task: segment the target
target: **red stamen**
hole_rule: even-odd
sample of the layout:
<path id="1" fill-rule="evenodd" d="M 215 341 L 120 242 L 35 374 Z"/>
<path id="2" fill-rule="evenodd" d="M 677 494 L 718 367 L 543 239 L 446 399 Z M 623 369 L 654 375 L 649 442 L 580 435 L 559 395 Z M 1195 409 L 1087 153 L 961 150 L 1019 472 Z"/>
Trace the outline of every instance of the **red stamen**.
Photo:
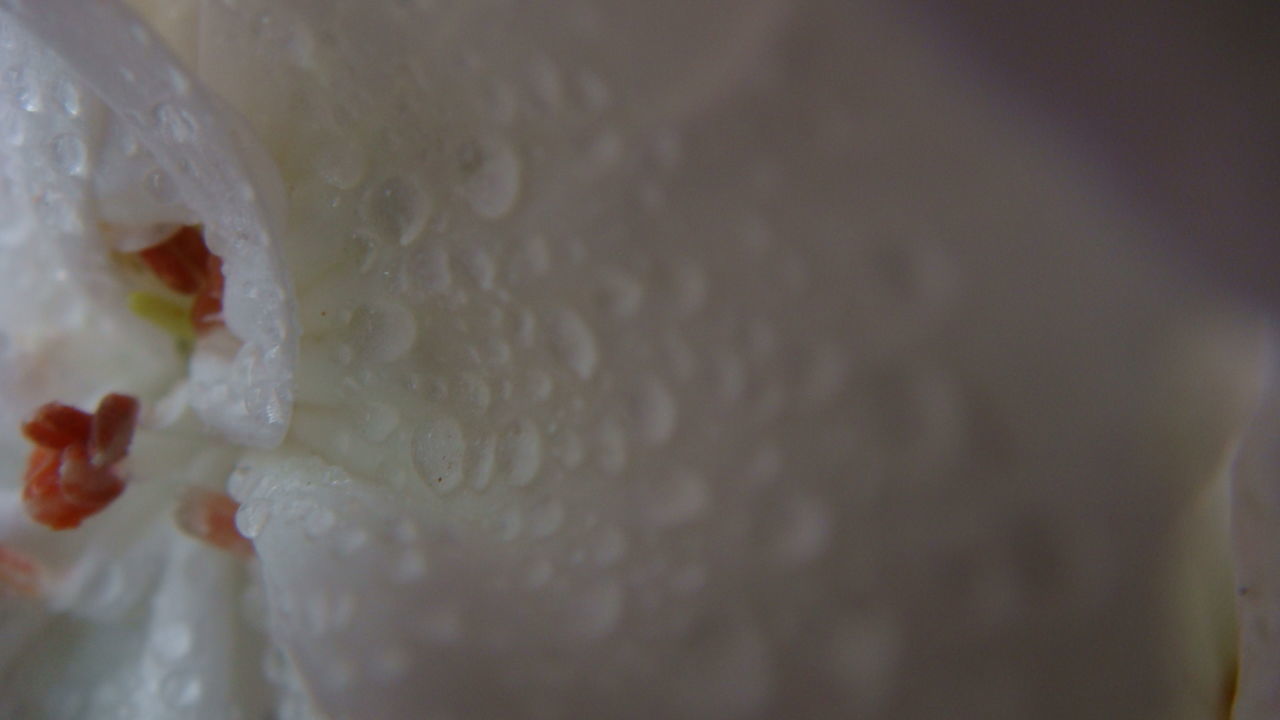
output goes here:
<path id="1" fill-rule="evenodd" d="M 77 528 L 87 514 L 63 497 L 59 479 L 61 452 L 38 447 L 32 453 L 29 459 L 22 496 L 23 503 L 29 514 L 34 520 L 54 530 Z"/>
<path id="2" fill-rule="evenodd" d="M 23 424 L 22 429 L 24 436 L 37 445 L 52 449 L 61 449 L 73 444 L 87 442 L 89 438 L 92 418 L 89 414 L 74 407 L 54 402 L 43 405 L 37 410 L 32 419 Z"/>
<path id="3" fill-rule="evenodd" d="M 195 296 L 189 316 L 197 334 L 201 335 L 222 324 L 222 305 L 224 282 L 221 259 L 209 251 L 199 227 L 183 226 L 162 243 L 142 251 L 138 255 L 151 270 L 167 287 L 181 294 Z"/>
<path id="4" fill-rule="evenodd" d="M 58 481 L 62 496 L 70 505 L 86 510 L 91 514 L 104 508 L 119 496 L 124 490 L 124 483 L 108 469 L 99 467 L 92 463 L 88 454 L 82 446 L 72 446 L 62 451 Z"/>
<path id="5" fill-rule="evenodd" d="M 244 558 L 252 557 L 254 553 L 253 543 L 239 532 L 235 524 L 235 517 L 240 505 L 224 493 L 194 487 L 187 490 L 179 502 L 175 518 L 177 526 L 187 535 Z"/>
<path id="6" fill-rule="evenodd" d="M 90 458 L 96 468 L 106 468 L 122 459 L 126 454 L 136 427 L 139 410 L 139 402 L 131 396 L 112 393 L 103 398 L 93 416 L 88 446 Z"/>
<path id="7" fill-rule="evenodd" d="M 24 433 L 38 445 L 30 455 L 25 475 L 22 497 L 26 509 L 33 519 L 55 530 L 75 528 L 86 518 L 104 509 L 124 491 L 124 482 L 112 469 L 113 465 L 125 457 L 135 429 L 139 406 L 136 398 L 112 393 L 104 398 L 93 416 L 68 406 L 52 403 L 41 408 L 34 419 L 23 426 Z"/>
<path id="8" fill-rule="evenodd" d="M 210 254 L 205 244 L 200 230 L 193 226 L 182 226 L 163 242 L 138 253 L 139 257 L 164 284 L 175 292 L 186 295 L 194 294 L 199 290 L 204 278 L 207 258 Z"/>
<path id="9" fill-rule="evenodd" d="M 201 335 L 222 324 L 222 304 L 225 280 L 222 271 L 222 260 L 215 255 L 210 254 L 206 266 L 204 281 L 195 297 L 190 316 L 197 334 Z"/>
<path id="10" fill-rule="evenodd" d="M 41 572 L 39 566 L 25 554 L 0 544 L 0 587 L 8 587 L 25 596 L 34 597 L 40 595 L 41 581 Z"/>

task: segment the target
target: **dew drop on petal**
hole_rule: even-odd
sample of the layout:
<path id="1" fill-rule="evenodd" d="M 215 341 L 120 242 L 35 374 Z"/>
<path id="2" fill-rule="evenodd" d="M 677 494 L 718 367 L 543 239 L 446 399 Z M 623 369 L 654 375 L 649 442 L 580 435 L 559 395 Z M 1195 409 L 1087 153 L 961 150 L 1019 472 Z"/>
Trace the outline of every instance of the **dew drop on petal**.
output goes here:
<path id="1" fill-rule="evenodd" d="M 171 104 L 160 104 L 155 107 L 153 111 L 155 122 L 160 132 L 173 141 L 180 143 L 191 142 L 197 135 L 197 126 L 195 120 L 184 110 Z"/>
<path id="2" fill-rule="evenodd" d="M 554 347 L 561 360 L 571 369 L 576 376 L 583 380 L 589 379 L 595 372 L 598 362 L 598 351 L 595 338 L 591 330 L 578 313 L 566 309 L 557 314 L 552 325 Z"/>
<path id="3" fill-rule="evenodd" d="M 902 650 L 898 629 L 884 618 L 871 615 L 838 622 L 829 632 L 827 654 L 831 674 L 847 691 L 863 711 L 875 711 L 881 708 L 893 689 L 894 679 L 897 674 Z"/>
<path id="4" fill-rule="evenodd" d="M 315 507 L 308 512 L 304 521 L 304 531 L 311 538 L 319 538 L 331 531 L 336 524 L 337 520 L 335 513 L 327 507 Z"/>
<path id="5" fill-rule="evenodd" d="M 371 442 L 378 443 L 384 442 L 398 426 L 400 421 L 400 412 L 390 404 L 378 402 L 369 402 L 364 405 L 361 416 L 360 429 L 363 437 Z"/>
<path id="6" fill-rule="evenodd" d="M 618 527 L 611 527 L 604 530 L 599 536 L 595 543 L 593 550 L 593 556 L 596 563 L 602 567 L 609 567 L 617 564 L 625 555 L 627 548 L 627 541 L 626 536 Z"/>
<path id="7" fill-rule="evenodd" d="M 582 591 L 568 601 L 571 613 L 569 630 L 572 634 L 585 639 L 600 639 L 612 633 L 622 614 L 624 603 L 624 594 L 621 585 L 613 580 L 606 580 Z"/>
<path id="8" fill-rule="evenodd" d="M 199 677 L 189 671 L 181 670 L 173 670 L 162 679 L 159 690 L 162 701 L 172 708 L 183 708 L 192 706 L 199 702 L 203 694 L 203 685 Z"/>
<path id="9" fill-rule="evenodd" d="M 365 159 L 363 151 L 358 143 L 336 142 L 321 148 L 314 157 L 313 164 L 315 170 L 325 182 L 339 189 L 348 190 L 357 186 L 363 178 L 365 170 Z"/>
<path id="10" fill-rule="evenodd" d="M 427 575 L 427 563 L 425 555 L 419 550 L 415 548 L 408 548 L 396 559 L 393 569 L 393 580 L 399 584 L 409 584 L 419 581 Z"/>
<path id="11" fill-rule="evenodd" d="M 72 134 L 62 134 L 53 139 L 50 146 L 50 155 L 53 166 L 60 171 L 69 175 L 78 176 L 84 175 L 86 170 L 87 152 L 84 142 L 77 136 Z"/>
<path id="12" fill-rule="evenodd" d="M 459 159 L 459 167 L 462 177 L 460 191 L 475 213 L 487 219 L 498 219 L 508 214 L 514 206 L 519 194 L 521 182 L 521 163 L 510 143 L 502 139 L 493 138 L 467 144 L 463 149 Z"/>
<path id="13" fill-rule="evenodd" d="M 173 622 L 159 629 L 153 639 L 154 649 L 161 659 L 170 662 L 182 659 L 191 651 L 193 642 L 192 630 L 188 624 L 183 622 Z"/>
<path id="14" fill-rule="evenodd" d="M 625 434 L 615 421 L 605 420 L 597 430 L 596 445 L 596 453 L 601 466 L 608 474 L 615 475 L 623 471 L 628 463 L 628 448 Z"/>
<path id="15" fill-rule="evenodd" d="M 508 482 L 517 487 L 526 486 L 533 482 L 541 466 L 542 458 L 542 438 L 538 427 L 528 419 L 520 421 L 507 430 L 503 438 L 501 450 L 504 461 L 504 468 Z"/>
<path id="16" fill-rule="evenodd" d="M 414 469 L 426 484 L 440 492 L 448 493 L 462 483 L 466 445 L 463 432 L 457 421 L 446 415 L 438 414 L 421 425 L 412 442 L 412 455 Z"/>
<path id="17" fill-rule="evenodd" d="M 472 465 L 472 487 L 477 491 L 482 492 L 488 488 L 491 482 L 496 460 L 496 449 L 497 443 L 495 439 L 491 437 L 483 440 L 477 448 L 475 454 L 475 459 Z"/>
<path id="18" fill-rule="evenodd" d="M 81 115 L 82 103 L 80 92 L 73 83 L 64 79 L 56 82 L 53 89 L 53 95 L 58 104 L 68 116 L 75 117 Z"/>
<path id="19" fill-rule="evenodd" d="M 163 169 L 155 168 L 144 177 L 144 184 L 149 195 L 162 205 L 171 205 L 177 202 L 178 196 L 178 190 L 171 177 Z"/>
<path id="20" fill-rule="evenodd" d="M 524 580 L 527 587 L 534 589 L 543 587 L 550 581 L 554 574 L 554 566 L 548 558 L 544 557 L 540 557 L 533 560 L 526 571 Z"/>
<path id="21" fill-rule="evenodd" d="M 763 514 L 765 536 L 768 550 L 776 561 L 789 565 L 802 564 L 816 559 L 825 549 L 829 541 L 830 523 L 827 511 L 819 501 L 802 496 L 790 498 L 776 505 Z"/>
<path id="22" fill-rule="evenodd" d="M 665 384 L 655 378 L 650 378 L 642 383 L 633 402 L 633 411 L 640 437 L 650 444 L 656 445 L 666 443 L 674 433 L 677 419 L 677 408 L 675 400 Z"/>
<path id="23" fill-rule="evenodd" d="M 646 502 L 646 514 L 650 521 L 659 526 L 671 526 L 683 524 L 694 520 L 702 514 L 710 502 L 710 491 L 704 478 L 696 472 L 686 469 L 677 469 L 662 477 L 655 477 L 647 484 L 645 492 Z"/>
<path id="24" fill-rule="evenodd" d="M 425 226 L 432 207 L 431 200 L 416 181 L 396 175 L 370 187 L 366 193 L 360 207 L 361 216 L 375 234 L 386 242 L 408 245 L 418 238 Z"/>
<path id="25" fill-rule="evenodd" d="M 380 302 L 360 307 L 354 311 L 351 322 L 352 340 L 363 356 L 377 362 L 390 362 L 400 359 L 412 349 L 417 339 L 417 321 L 413 314 L 401 304 L 392 302 Z"/>
<path id="26" fill-rule="evenodd" d="M 252 539 L 258 536 L 265 527 L 269 519 L 270 509 L 267 502 L 258 500 L 251 500 L 241 506 L 237 512 L 235 520 L 237 529 L 247 538 Z"/>
<path id="27" fill-rule="evenodd" d="M 534 507 L 530 512 L 528 521 L 530 534 L 535 538 L 546 538 L 556 533 L 563 525 L 566 513 L 563 503 L 556 499 L 550 499 Z"/>

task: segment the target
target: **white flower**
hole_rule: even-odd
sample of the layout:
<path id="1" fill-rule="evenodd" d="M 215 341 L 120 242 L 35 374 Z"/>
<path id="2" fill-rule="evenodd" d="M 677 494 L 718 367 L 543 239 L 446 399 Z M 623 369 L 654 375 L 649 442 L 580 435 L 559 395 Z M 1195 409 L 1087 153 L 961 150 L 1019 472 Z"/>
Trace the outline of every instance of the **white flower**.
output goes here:
<path id="1" fill-rule="evenodd" d="M 12 582 L 33 562 L 37 597 L 0 597 L 0 716 L 60 718 L 781 717 L 1078 717 L 1099 711 L 1179 718 L 1220 711 L 1235 651 L 1220 499 L 1222 467 L 1256 400 L 1263 353 L 1252 323 L 1150 270 L 1129 219 L 1105 213 L 1089 183 L 927 54 L 907 26 L 881 11 L 842 3 L 594 2 L 563 4 L 223 0 L 131 3 L 150 27 L 112 1 L 11 0 L 0 20 L 5 154 L 0 155 L 0 329 L 3 333 L 0 535 Z M 127 463 L 129 490 L 78 530 L 55 532 L 28 521 L 19 502 L 25 413 L 51 399 L 87 406 L 111 391 L 136 394 L 147 408 Z M 185 351 L 126 307 L 133 278 L 113 253 L 169 224 L 195 222 L 225 263 L 227 328 Z M 172 522 L 189 485 L 230 492 L 256 556 L 246 560 L 182 534 Z"/>

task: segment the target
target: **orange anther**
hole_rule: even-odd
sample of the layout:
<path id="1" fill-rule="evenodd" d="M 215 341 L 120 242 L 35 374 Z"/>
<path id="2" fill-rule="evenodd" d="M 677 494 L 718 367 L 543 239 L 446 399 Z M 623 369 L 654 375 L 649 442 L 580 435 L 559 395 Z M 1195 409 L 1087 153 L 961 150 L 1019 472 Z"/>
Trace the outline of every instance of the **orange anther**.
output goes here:
<path id="1" fill-rule="evenodd" d="M 0 588 L 7 587 L 22 595 L 33 597 L 40 595 L 41 581 L 41 571 L 36 562 L 23 553 L 0 544 Z"/>
<path id="2" fill-rule="evenodd" d="M 139 257 L 166 286 L 180 294 L 195 296 L 189 317 L 198 335 L 222 324 L 222 305 L 224 282 L 221 259 L 209 251 L 200 228 L 193 226 L 185 226 L 174 232 L 166 241 L 138 253 Z"/>
<path id="3" fill-rule="evenodd" d="M 26 509 L 33 519 L 55 530 L 75 528 L 87 517 L 104 509 L 124 491 L 124 482 L 111 467 L 125 456 L 135 428 L 139 409 L 138 400 L 129 396 L 111 393 L 103 399 L 92 416 L 69 406 L 51 403 L 41 408 L 33 420 L 23 425 L 24 434 L 37 444 L 30 456 L 25 474 L 22 498 Z"/>
<path id="4" fill-rule="evenodd" d="M 175 515 L 176 525 L 187 535 L 244 558 L 254 556 L 254 547 L 251 541 L 241 534 L 235 524 L 235 517 L 240 505 L 224 493 L 196 487 L 188 489 L 180 500 Z"/>
<path id="5" fill-rule="evenodd" d="M 24 436 L 37 445 L 52 449 L 62 449 L 72 444 L 87 442 L 89 438 L 92 418 L 89 414 L 74 407 L 54 402 L 50 402 L 40 407 L 29 421 L 23 424 L 22 429 Z"/>
<path id="6" fill-rule="evenodd" d="M 217 256 L 210 254 L 206 266 L 204 281 L 196 295 L 191 310 L 191 320 L 197 334 L 203 334 L 209 330 L 222 324 L 222 305 L 225 280 L 222 271 L 222 262 Z"/>
<path id="7" fill-rule="evenodd" d="M 176 231 L 164 242 L 141 251 L 137 254 L 162 283 L 174 291 L 186 295 L 196 294 L 205 278 L 207 259 L 210 253 L 205 244 L 200 230 L 193 226 L 183 226 Z"/>
<path id="8" fill-rule="evenodd" d="M 117 462 L 124 457 L 131 442 L 136 425 L 139 412 L 139 402 L 131 396 L 112 393 L 103 398 L 93 416 L 88 445 L 90 459 L 96 468 L 105 468 Z"/>

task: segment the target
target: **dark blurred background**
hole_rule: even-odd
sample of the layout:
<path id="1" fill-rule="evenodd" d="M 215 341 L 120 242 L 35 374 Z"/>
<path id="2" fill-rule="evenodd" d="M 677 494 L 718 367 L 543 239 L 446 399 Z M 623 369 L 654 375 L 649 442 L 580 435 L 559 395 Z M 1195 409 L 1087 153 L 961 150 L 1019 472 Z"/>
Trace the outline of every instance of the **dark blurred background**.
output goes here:
<path id="1" fill-rule="evenodd" d="M 967 0 L 912 0 L 911 8 L 949 52 L 1008 93 L 1015 106 L 1058 125 L 1088 163 L 1102 168 L 1125 195 L 1134 198 L 1181 265 L 1274 313 L 1280 310 L 1280 71 L 1280 0 L 1073 0 L 1066 2 Z"/>

